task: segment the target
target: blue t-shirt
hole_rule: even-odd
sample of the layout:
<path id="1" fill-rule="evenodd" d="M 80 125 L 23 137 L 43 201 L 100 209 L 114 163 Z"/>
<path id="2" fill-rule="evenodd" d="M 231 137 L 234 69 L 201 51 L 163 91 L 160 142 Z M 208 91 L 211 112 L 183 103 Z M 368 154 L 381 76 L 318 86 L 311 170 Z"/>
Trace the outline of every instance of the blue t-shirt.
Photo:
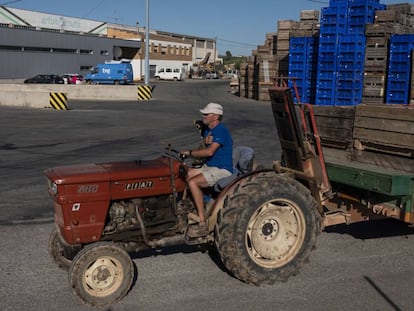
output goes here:
<path id="1" fill-rule="evenodd" d="M 233 161 L 232 157 L 233 143 L 232 138 L 228 129 L 221 122 L 217 126 L 212 129 L 207 130 L 204 136 L 205 138 L 210 135 L 212 137 L 212 141 L 217 143 L 221 145 L 216 151 L 212 157 L 208 157 L 205 163 L 209 166 L 216 167 L 228 170 L 232 173 L 233 171 Z"/>

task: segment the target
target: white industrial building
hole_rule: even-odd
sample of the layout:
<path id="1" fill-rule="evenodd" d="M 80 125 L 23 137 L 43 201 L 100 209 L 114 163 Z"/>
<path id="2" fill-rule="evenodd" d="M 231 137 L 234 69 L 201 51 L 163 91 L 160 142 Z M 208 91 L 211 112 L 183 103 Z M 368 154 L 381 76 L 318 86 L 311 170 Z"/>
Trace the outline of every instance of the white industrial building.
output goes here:
<path id="1" fill-rule="evenodd" d="M 0 6 L 0 65 L 2 69 L 0 73 L 0 79 L 23 79 L 40 73 L 51 74 L 78 73 L 84 75 L 96 64 L 118 59 L 130 59 L 133 66 L 134 74 L 134 80 L 143 80 L 145 73 L 145 28 L 116 24 L 38 12 Z M 150 77 L 154 76 L 156 66 L 171 66 L 184 67 L 188 72 L 202 64 L 218 62 L 216 43 L 214 39 L 171 33 L 163 31 L 149 30 L 149 53 Z"/>

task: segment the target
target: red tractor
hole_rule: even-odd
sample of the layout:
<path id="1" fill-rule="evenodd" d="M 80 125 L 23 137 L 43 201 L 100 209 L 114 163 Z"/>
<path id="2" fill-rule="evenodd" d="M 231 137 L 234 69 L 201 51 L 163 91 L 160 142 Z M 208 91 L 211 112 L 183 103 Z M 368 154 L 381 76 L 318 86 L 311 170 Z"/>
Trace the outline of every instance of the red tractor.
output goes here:
<path id="1" fill-rule="evenodd" d="M 186 230 L 191 221 L 189 214 L 197 214 L 185 181 L 188 165 L 179 153 L 169 148 L 164 155 L 154 159 L 55 167 L 45 171 L 48 183 L 48 191 L 54 203 L 55 227 L 49 240 L 49 253 L 58 265 L 69 270 L 70 285 L 74 294 L 83 302 L 95 306 L 102 306 L 116 302 L 126 295 L 132 285 L 135 271 L 133 263 L 128 253 L 145 249 L 185 243 L 193 245 L 210 244 L 215 245 L 225 266 L 237 278 L 252 285 L 269 284 L 286 279 L 297 271 L 310 254 L 321 228 L 315 202 L 311 193 L 304 185 L 292 178 L 280 175 L 273 169 L 252 171 L 253 153 L 249 147 L 235 148 L 235 167 L 239 175 L 222 189 L 209 189 L 210 201 L 206 204 L 207 208 L 209 234 L 204 237 L 191 239 L 186 236 Z"/>
<path id="2" fill-rule="evenodd" d="M 95 306 L 107 305 L 118 301 L 129 291 L 134 279 L 134 266 L 128 252 L 137 252 L 144 249 L 185 243 L 193 245 L 210 243 L 215 244 L 225 265 L 235 277 L 252 284 L 272 283 L 278 280 L 285 280 L 298 269 L 312 249 L 320 228 L 313 199 L 308 190 L 294 180 L 281 177 L 271 170 L 244 174 L 236 179 L 219 192 L 212 189 L 207 207 L 209 236 L 191 239 L 185 235 L 189 222 L 188 214 L 197 212 L 188 192 L 185 181 L 188 167 L 179 154 L 170 149 L 164 155 L 152 160 L 147 160 L 55 167 L 46 171 L 49 193 L 54 202 L 56 229 L 52 232 L 49 243 L 49 252 L 58 265 L 69 270 L 70 285 L 75 295 L 85 303 Z M 246 162 L 251 162 L 251 156 Z"/>

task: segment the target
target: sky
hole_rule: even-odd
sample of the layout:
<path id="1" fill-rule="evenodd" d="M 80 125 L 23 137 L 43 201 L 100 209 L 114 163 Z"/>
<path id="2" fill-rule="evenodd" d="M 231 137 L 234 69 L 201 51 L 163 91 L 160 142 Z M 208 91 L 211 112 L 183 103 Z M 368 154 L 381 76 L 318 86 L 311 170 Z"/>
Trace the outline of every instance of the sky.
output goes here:
<path id="1" fill-rule="evenodd" d="M 218 51 L 221 56 L 229 50 L 233 56 L 249 56 L 258 45 L 264 45 L 267 33 L 277 32 L 277 24 L 279 20 L 300 20 L 300 11 L 305 10 L 321 10 L 321 8 L 329 6 L 329 0 L 211 0 L 204 1 L 199 0 L 148 0 L 149 6 L 149 28 L 151 29 L 208 38 L 216 39 Z M 0 0 L 0 4 L 9 7 L 65 16 L 136 26 L 138 21 L 140 27 L 146 26 L 146 6 L 147 0 Z M 383 4 L 407 3 L 411 1 L 397 0 L 379 0 Z"/>

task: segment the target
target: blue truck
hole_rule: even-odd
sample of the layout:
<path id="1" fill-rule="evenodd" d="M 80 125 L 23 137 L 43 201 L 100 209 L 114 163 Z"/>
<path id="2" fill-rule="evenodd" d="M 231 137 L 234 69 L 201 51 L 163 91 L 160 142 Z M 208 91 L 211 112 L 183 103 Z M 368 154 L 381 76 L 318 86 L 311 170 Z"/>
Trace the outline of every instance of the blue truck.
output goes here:
<path id="1" fill-rule="evenodd" d="M 133 73 L 132 66 L 130 62 L 120 61 L 112 61 L 102 64 L 98 64 L 92 69 L 91 73 L 87 74 L 85 78 L 86 83 L 91 84 L 112 84 L 116 85 L 121 84 L 129 84 L 133 82 Z"/>

